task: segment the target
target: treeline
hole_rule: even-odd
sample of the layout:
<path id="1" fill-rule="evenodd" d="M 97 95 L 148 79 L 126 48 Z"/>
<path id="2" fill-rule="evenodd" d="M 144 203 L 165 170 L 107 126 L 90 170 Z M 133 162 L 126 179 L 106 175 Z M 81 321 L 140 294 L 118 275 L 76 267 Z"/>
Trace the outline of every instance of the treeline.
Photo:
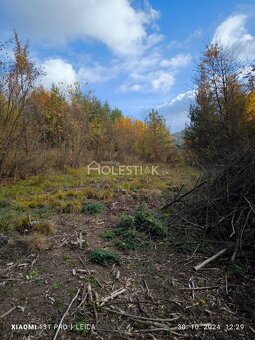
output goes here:
<path id="1" fill-rule="evenodd" d="M 176 158 L 176 151 L 164 118 L 157 111 L 151 110 L 144 121 L 125 117 L 119 109 L 110 107 L 108 103 L 101 103 L 90 90 L 84 92 L 78 84 L 67 87 L 53 85 L 50 91 L 38 85 L 43 72 L 32 61 L 29 55 L 29 44 L 22 45 L 16 32 L 12 43 L 14 44 L 13 56 L 8 57 L 9 43 L 1 45 L 0 74 L 0 177 L 14 176 L 20 177 L 45 171 L 49 169 L 63 169 L 67 167 L 78 167 L 88 163 L 93 160 L 117 160 L 123 162 L 140 161 L 155 162 L 153 161 L 170 162 Z"/>
<path id="2" fill-rule="evenodd" d="M 190 124 L 185 131 L 185 147 L 189 157 L 201 164 L 206 165 L 216 164 L 227 158 L 236 152 L 239 152 L 255 144 L 255 66 L 245 64 L 234 55 L 234 51 L 225 49 L 219 44 L 215 43 L 207 47 L 201 58 L 200 62 L 197 66 L 197 72 L 195 80 L 196 88 L 196 93 L 195 102 L 190 108 Z"/>
<path id="3" fill-rule="evenodd" d="M 196 90 L 196 96 L 194 104 L 190 107 L 190 124 L 185 133 L 185 142 L 184 149 L 191 160 L 202 167 L 202 175 L 191 191 L 181 194 L 168 204 L 171 225 L 175 227 L 179 224 L 178 235 L 189 243 L 193 237 L 196 245 L 195 252 L 200 248 L 207 252 L 214 249 L 213 256 L 209 258 L 207 263 L 211 262 L 219 256 L 224 254 L 232 262 L 242 260 L 246 265 L 255 261 L 255 223 L 255 83 L 255 67 L 251 65 L 243 65 L 233 53 L 218 44 L 214 44 L 207 47 L 197 67 Z M 202 268 L 206 263 L 201 263 L 197 268 Z"/>

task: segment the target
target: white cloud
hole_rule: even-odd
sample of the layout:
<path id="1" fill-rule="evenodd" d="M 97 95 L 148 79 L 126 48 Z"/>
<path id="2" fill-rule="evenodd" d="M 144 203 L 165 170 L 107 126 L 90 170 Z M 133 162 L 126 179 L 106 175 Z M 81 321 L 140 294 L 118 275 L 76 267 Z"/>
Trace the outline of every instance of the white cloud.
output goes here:
<path id="1" fill-rule="evenodd" d="M 153 24 L 158 18 L 160 14 L 147 4 L 145 10 L 137 10 L 131 6 L 132 2 L 128 0 L 49 0 L 38 1 L 32 0 L 2 0 L 12 13 L 12 19 L 16 26 L 17 30 L 34 39 L 42 39 L 55 44 L 64 43 L 70 40 L 79 39 L 93 39 L 101 42 L 118 55 L 127 55 L 138 54 L 146 48 L 160 41 L 163 37 L 155 33 L 148 35 L 146 31 L 147 24 L 153 27 Z"/>
<path id="2" fill-rule="evenodd" d="M 169 90 L 174 84 L 175 82 L 175 78 L 172 74 L 165 72 L 159 72 L 159 74 L 155 74 L 154 79 L 151 80 L 152 89 L 157 91 L 159 90 L 163 92 L 165 92 Z"/>
<path id="3" fill-rule="evenodd" d="M 96 64 L 89 67 L 81 67 L 78 72 L 78 80 L 82 82 L 95 83 L 102 83 L 111 79 L 115 78 L 118 74 L 120 70 L 119 65 L 115 65 L 107 67 L 103 66 L 99 64 Z"/>
<path id="4" fill-rule="evenodd" d="M 160 92 L 164 93 L 171 89 L 175 82 L 175 76 L 169 72 L 166 72 L 159 70 L 160 71 L 150 72 L 146 74 L 144 73 L 138 74 L 135 76 L 135 80 L 140 80 L 140 82 L 133 83 L 132 81 L 123 84 L 119 87 L 120 92 Z"/>
<path id="5" fill-rule="evenodd" d="M 192 60 L 192 56 L 189 54 L 177 54 L 176 56 L 169 59 L 170 60 L 164 59 L 160 62 L 160 66 L 162 67 L 165 67 L 178 68 L 187 66 L 191 61 Z"/>
<path id="6" fill-rule="evenodd" d="M 163 114 L 166 119 L 167 124 L 170 126 L 172 132 L 175 132 L 183 130 L 185 128 L 185 124 L 189 122 L 188 114 L 189 108 L 190 103 L 193 101 L 195 95 L 195 91 L 187 91 L 187 92 L 179 94 L 176 97 L 169 101 L 163 104 L 159 105 L 156 109 L 162 114 Z"/>
<path id="7" fill-rule="evenodd" d="M 119 89 L 121 91 L 119 92 L 124 92 L 124 93 L 129 91 L 132 92 L 139 92 L 143 90 L 143 85 L 139 84 L 137 84 L 129 85 L 124 83 L 124 84 L 121 85 Z"/>
<path id="8" fill-rule="evenodd" d="M 141 58 L 130 58 L 124 62 L 122 66 L 122 70 L 124 70 L 129 74 L 129 79 L 123 84 L 119 88 L 121 92 L 133 91 L 135 90 L 131 87 L 135 85 L 140 85 L 137 91 L 148 92 L 161 92 L 163 93 L 169 91 L 175 83 L 175 79 L 177 74 L 182 68 L 187 66 L 190 62 L 192 60 L 192 56 L 189 54 L 178 54 L 172 58 L 168 59 L 163 58 L 162 54 L 157 51 L 159 50 L 155 49 L 148 53 Z"/>
<path id="9" fill-rule="evenodd" d="M 241 57 L 254 58 L 255 50 L 255 36 L 251 35 L 248 31 L 246 27 L 247 19 L 248 21 L 248 16 L 243 14 L 237 14 L 231 16 L 221 23 L 217 28 L 214 34 L 212 41 L 214 42 L 218 41 L 225 47 L 229 48 L 233 48 L 236 53 Z"/>
<path id="10" fill-rule="evenodd" d="M 71 64 L 66 62 L 59 58 L 55 59 L 49 59 L 47 60 L 41 65 L 46 74 L 46 75 L 42 77 L 42 81 L 43 85 L 47 88 L 51 87 L 52 83 L 59 84 L 57 83 L 62 83 L 66 85 L 70 85 L 74 84 L 77 80 L 77 75 L 72 65 Z"/>
<path id="11" fill-rule="evenodd" d="M 138 92 L 139 91 L 142 89 L 142 85 L 138 84 L 135 84 L 131 86 L 130 89 L 132 91 Z"/>

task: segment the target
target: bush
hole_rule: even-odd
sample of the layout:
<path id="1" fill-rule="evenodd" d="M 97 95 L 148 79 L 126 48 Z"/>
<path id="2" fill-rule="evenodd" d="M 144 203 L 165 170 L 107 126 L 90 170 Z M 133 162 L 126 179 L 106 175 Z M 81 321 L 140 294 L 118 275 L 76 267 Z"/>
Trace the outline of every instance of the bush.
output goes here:
<path id="1" fill-rule="evenodd" d="M 134 217 L 130 215 L 122 214 L 121 217 L 119 224 L 117 226 L 118 228 L 122 228 L 126 229 L 131 228 L 134 226 Z"/>
<path id="2" fill-rule="evenodd" d="M 154 237 L 163 237 L 167 235 L 167 229 L 166 227 L 160 219 L 152 212 L 147 209 L 145 205 L 140 205 L 137 209 L 134 215 L 134 221 L 136 228 L 149 234 Z"/>
<path id="3" fill-rule="evenodd" d="M 101 237 L 105 240 L 107 241 L 113 239 L 116 235 L 115 231 L 113 230 L 108 230 L 110 231 L 106 231 L 101 234 Z"/>
<path id="4" fill-rule="evenodd" d="M 94 263 L 101 264 L 99 265 L 107 266 L 116 263 L 116 264 L 120 264 L 121 262 L 121 256 L 106 249 L 104 249 L 99 248 L 94 250 L 89 254 L 89 260 Z"/>
<path id="5" fill-rule="evenodd" d="M 115 245 L 118 249 L 126 251 L 139 249 L 145 246 L 145 242 L 144 239 L 146 239 L 145 235 L 135 229 L 123 229 L 118 233 L 121 237 L 121 239 L 117 240 L 115 243 Z"/>
<path id="6" fill-rule="evenodd" d="M 87 203 L 82 207 L 81 212 L 86 215 L 97 215 L 101 214 L 102 210 L 103 212 L 103 206 L 101 204 L 90 202 L 92 203 Z"/>

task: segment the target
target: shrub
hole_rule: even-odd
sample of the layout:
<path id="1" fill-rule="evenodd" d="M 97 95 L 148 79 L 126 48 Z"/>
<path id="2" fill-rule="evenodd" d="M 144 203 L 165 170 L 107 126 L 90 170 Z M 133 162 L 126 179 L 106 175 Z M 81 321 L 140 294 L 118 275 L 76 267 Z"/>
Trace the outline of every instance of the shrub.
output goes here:
<path id="1" fill-rule="evenodd" d="M 116 226 L 119 228 L 123 228 L 125 229 L 132 228 L 134 224 L 134 217 L 130 215 L 122 214 L 120 220 L 119 224 Z"/>
<path id="2" fill-rule="evenodd" d="M 86 215 L 100 215 L 103 210 L 103 206 L 100 204 L 91 202 L 84 204 L 84 205 L 81 210 L 82 213 Z"/>
<path id="3" fill-rule="evenodd" d="M 101 234 L 101 236 L 103 239 L 107 241 L 108 240 L 109 240 L 113 239 L 116 235 L 115 231 L 113 230 L 108 230 L 110 231 L 106 231 Z"/>
<path id="4" fill-rule="evenodd" d="M 89 257 L 89 259 L 91 262 L 106 266 L 116 263 L 116 264 L 120 264 L 121 263 L 121 259 L 120 255 L 112 252 L 106 249 L 99 248 L 90 252 Z"/>
<path id="5" fill-rule="evenodd" d="M 167 232 L 166 226 L 163 223 L 155 214 L 147 209 L 145 205 L 140 205 L 137 209 L 134 215 L 134 221 L 136 228 L 140 230 L 150 234 L 152 236 L 157 237 L 161 237 L 166 236 Z"/>
<path id="6" fill-rule="evenodd" d="M 146 243 L 144 240 L 146 239 L 146 236 L 142 233 L 136 230 L 137 229 L 130 229 L 132 228 L 124 230 L 123 228 L 119 234 L 122 238 L 120 239 L 115 242 L 115 246 L 119 249 L 124 251 L 135 250 L 144 247 Z"/>

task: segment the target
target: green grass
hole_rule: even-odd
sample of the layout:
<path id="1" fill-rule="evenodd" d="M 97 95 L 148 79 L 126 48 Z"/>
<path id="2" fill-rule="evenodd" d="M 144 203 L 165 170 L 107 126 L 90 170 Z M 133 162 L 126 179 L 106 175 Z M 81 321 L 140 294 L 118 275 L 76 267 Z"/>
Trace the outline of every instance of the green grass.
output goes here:
<path id="1" fill-rule="evenodd" d="M 98 203 L 90 202 L 84 204 L 81 210 L 82 213 L 86 215 L 98 215 L 102 213 L 103 209 L 103 205 Z"/>
<path id="2" fill-rule="evenodd" d="M 96 263 L 104 266 L 108 266 L 115 263 L 116 264 L 121 264 L 121 258 L 119 254 L 110 251 L 110 250 L 99 248 L 96 249 L 90 252 L 89 256 L 89 260 L 94 263 Z"/>
<path id="3" fill-rule="evenodd" d="M 67 254 L 64 254 L 63 256 L 63 260 L 67 263 L 71 263 L 72 262 L 72 258 Z"/>
<path id="4" fill-rule="evenodd" d="M 75 324 L 74 331 L 79 334 L 86 336 L 89 332 L 88 326 L 86 326 L 90 324 L 86 319 L 82 318 L 80 318 Z"/>
<path id="5" fill-rule="evenodd" d="M 188 189 L 198 176 L 197 172 L 193 169 L 185 165 L 180 165 L 171 168 L 161 164 L 159 168 L 169 173 L 167 175 L 153 176 L 148 175 L 138 176 L 133 175 L 129 176 L 116 176 L 110 175 L 106 176 L 88 175 L 86 169 L 66 169 L 64 173 L 59 173 L 35 176 L 24 180 L 20 180 L 5 184 L 0 183 L 0 232 L 8 233 L 12 233 L 15 229 L 16 220 L 25 215 L 30 214 L 32 219 L 48 218 L 59 212 L 72 213 L 80 212 L 80 207 L 83 203 L 85 199 L 93 199 L 103 201 L 112 200 L 115 194 L 120 190 L 125 189 L 130 193 L 135 194 L 137 190 L 142 188 L 166 190 L 170 185 L 179 185 L 184 184 Z"/>

